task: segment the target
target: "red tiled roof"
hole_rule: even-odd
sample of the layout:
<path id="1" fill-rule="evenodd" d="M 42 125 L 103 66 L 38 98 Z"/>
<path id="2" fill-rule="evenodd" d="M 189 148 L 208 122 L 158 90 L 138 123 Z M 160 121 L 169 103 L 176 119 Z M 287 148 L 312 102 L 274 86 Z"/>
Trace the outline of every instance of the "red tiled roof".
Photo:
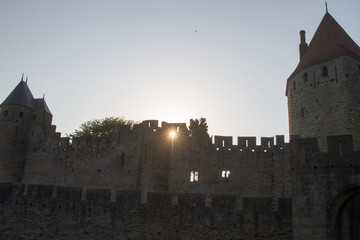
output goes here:
<path id="1" fill-rule="evenodd" d="M 312 39 L 307 49 L 304 54 L 301 58 L 299 63 L 294 71 L 289 78 L 290 79 L 295 73 L 308 66 L 315 63 L 328 60 L 328 59 L 342 55 L 352 55 L 350 56 L 360 57 L 360 48 L 336 21 L 329 13 L 326 13 L 323 18 Z"/>

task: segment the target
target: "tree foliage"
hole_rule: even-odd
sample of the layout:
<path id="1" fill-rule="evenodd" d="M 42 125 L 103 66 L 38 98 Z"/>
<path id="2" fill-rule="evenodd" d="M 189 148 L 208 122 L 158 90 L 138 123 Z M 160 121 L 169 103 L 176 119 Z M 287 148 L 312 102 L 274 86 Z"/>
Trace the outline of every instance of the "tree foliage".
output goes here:
<path id="1" fill-rule="evenodd" d="M 189 127 L 190 133 L 190 135 L 194 137 L 198 137 L 200 138 L 205 136 L 209 137 L 208 132 L 208 126 L 206 120 L 207 119 L 202 117 L 199 119 L 190 119 Z"/>
<path id="2" fill-rule="evenodd" d="M 130 125 L 131 127 L 136 123 L 132 120 L 127 120 L 123 118 L 115 117 L 107 117 L 107 118 L 91 120 L 81 124 L 79 128 L 81 129 L 79 130 L 75 130 L 75 132 L 68 135 L 70 137 L 89 137 L 87 138 L 96 137 L 111 136 L 111 134 L 117 131 L 118 126 L 125 125 Z"/>

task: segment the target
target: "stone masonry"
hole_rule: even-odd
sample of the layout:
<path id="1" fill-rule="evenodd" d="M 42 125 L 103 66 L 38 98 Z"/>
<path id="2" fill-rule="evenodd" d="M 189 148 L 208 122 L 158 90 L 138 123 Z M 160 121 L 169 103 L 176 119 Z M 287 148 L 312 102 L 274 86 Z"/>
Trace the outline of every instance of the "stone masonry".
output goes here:
<path id="1" fill-rule="evenodd" d="M 284 136 L 262 137 L 257 145 L 256 137 L 238 137 L 236 142 L 230 136 L 218 136 L 210 137 L 207 133 L 198 135 L 190 131 L 185 123 L 170 123 L 147 120 L 132 126 L 120 126 L 110 137 L 74 138 L 61 137 L 52 123 L 52 114 L 43 98 L 35 99 L 23 77 L 20 82 L 0 106 L 0 239 L 230 239 L 292 239 L 296 240 L 321 239 L 360 239 L 360 49 L 327 11 L 310 43 L 306 43 L 304 30 L 300 32 L 300 62 L 287 81 L 286 94 L 288 100 L 290 135 L 290 143 L 284 142 Z M 175 138 L 169 136 L 170 131 L 177 133 Z"/>

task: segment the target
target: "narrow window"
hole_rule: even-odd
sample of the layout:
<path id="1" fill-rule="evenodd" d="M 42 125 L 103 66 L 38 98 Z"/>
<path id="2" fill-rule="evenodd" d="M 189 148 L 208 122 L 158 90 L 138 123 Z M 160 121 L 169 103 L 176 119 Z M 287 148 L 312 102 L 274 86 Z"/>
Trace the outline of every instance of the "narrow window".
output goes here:
<path id="1" fill-rule="evenodd" d="M 303 119 L 304 115 L 304 108 L 301 108 L 301 116 Z"/>
<path id="2" fill-rule="evenodd" d="M 4 117 L 7 117 L 8 115 L 8 110 L 5 110 L 4 113 Z"/>
<path id="3" fill-rule="evenodd" d="M 296 90 L 296 82 L 294 80 L 293 85 L 293 90 Z"/>
<path id="4" fill-rule="evenodd" d="M 19 118 L 23 118 L 24 114 L 24 112 L 19 112 Z"/>
<path id="5" fill-rule="evenodd" d="M 223 170 L 222 173 L 222 180 L 227 182 L 228 180 L 229 182 L 230 175 L 230 171 L 228 170 Z"/>
<path id="6" fill-rule="evenodd" d="M 225 145 L 225 140 L 222 140 L 222 147 L 226 146 Z"/>
<path id="7" fill-rule="evenodd" d="M 308 80 L 308 73 L 304 73 L 303 76 L 303 81 L 305 84 Z"/>
<path id="8" fill-rule="evenodd" d="M 198 182 L 198 172 L 196 171 L 191 171 L 190 174 L 190 182 Z"/>
<path id="9" fill-rule="evenodd" d="M 328 75 L 328 68 L 325 66 L 323 66 L 322 71 L 322 75 L 323 77 L 327 77 Z"/>
<path id="10" fill-rule="evenodd" d="M 177 132 L 181 131 L 180 130 L 179 126 L 178 128 L 177 126 Z"/>
<path id="11" fill-rule="evenodd" d="M 121 156 L 121 166 L 123 169 L 124 165 L 125 157 L 125 153 L 123 152 Z"/>
<path id="12" fill-rule="evenodd" d="M 249 143 L 247 138 L 246 141 L 246 147 L 248 147 Z"/>
<path id="13" fill-rule="evenodd" d="M 268 148 L 271 148 L 271 141 L 268 141 Z"/>

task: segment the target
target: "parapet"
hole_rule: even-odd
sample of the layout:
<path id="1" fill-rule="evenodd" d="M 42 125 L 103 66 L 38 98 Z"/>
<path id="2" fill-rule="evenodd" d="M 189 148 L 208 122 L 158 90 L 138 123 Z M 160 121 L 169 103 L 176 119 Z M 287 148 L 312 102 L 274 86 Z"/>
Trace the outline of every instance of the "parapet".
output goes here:
<path id="1" fill-rule="evenodd" d="M 174 131 L 178 133 L 179 134 L 185 135 L 188 134 L 188 129 L 186 125 L 186 123 L 168 123 L 163 121 L 161 124 L 161 128 L 162 127 L 164 131 Z"/>
<path id="2" fill-rule="evenodd" d="M 293 167 L 302 171 L 306 170 L 319 173 L 319 172 L 323 171 L 327 174 L 341 175 L 346 173 L 349 176 L 356 175 L 360 167 L 360 163 L 358 160 L 360 156 L 360 152 L 353 149 L 353 139 L 351 135 L 340 135 L 336 136 L 327 136 L 327 142 L 328 152 L 321 152 L 318 143 L 317 138 L 299 138 L 295 136 L 292 136 L 290 141 L 291 147 Z"/>
<path id="3" fill-rule="evenodd" d="M 173 123 L 161 122 L 161 126 L 158 126 L 159 122 L 158 120 L 145 120 L 138 124 L 135 124 L 132 129 L 130 125 L 123 125 L 119 126 L 116 132 L 110 137 L 94 137 L 90 139 L 85 137 L 81 137 L 79 138 L 75 137 L 71 139 L 67 138 L 62 138 L 58 135 L 55 135 L 55 139 L 58 139 L 59 147 L 60 145 L 64 151 L 67 147 L 77 149 L 87 148 L 92 149 L 100 145 L 110 145 L 115 142 L 119 145 L 119 140 L 127 137 L 134 138 L 142 137 L 147 139 L 156 136 L 161 136 L 170 131 L 175 131 L 178 135 L 183 136 L 191 137 L 189 134 L 189 130 L 186 123 Z M 247 136 L 237 137 L 237 145 L 233 145 L 233 136 L 214 136 L 213 146 L 217 148 L 227 148 L 225 149 L 239 148 L 240 151 L 248 149 L 252 150 L 253 152 L 260 151 L 266 152 L 273 149 L 276 147 L 281 149 L 285 144 L 283 135 L 276 135 L 276 145 L 273 137 L 261 137 L 260 142 L 260 146 L 256 145 L 256 136 Z"/>
<path id="4" fill-rule="evenodd" d="M 266 152 L 274 148 L 275 146 L 281 149 L 284 145 L 285 144 L 283 135 L 276 135 L 276 146 L 274 143 L 274 137 L 261 137 L 260 139 L 261 145 L 256 145 L 256 137 L 252 136 L 246 137 L 238 137 L 238 145 L 232 145 L 233 139 L 231 136 L 215 136 L 214 139 L 214 146 L 217 148 L 221 148 L 221 147 L 229 149 L 236 147 L 236 148 L 240 148 L 240 151 L 245 151 L 246 149 L 250 149 L 254 151 L 260 149 L 264 152 Z"/>
<path id="5" fill-rule="evenodd" d="M 327 139 L 327 144 L 328 152 L 324 152 L 332 156 L 337 155 L 335 156 L 344 155 L 351 155 L 354 151 L 353 143 L 353 139 L 352 135 L 335 135 L 333 136 L 328 136 Z M 318 139 L 314 137 L 308 138 L 301 138 L 295 135 L 291 135 L 293 136 L 290 136 L 290 142 L 294 147 L 296 146 L 300 146 L 308 151 L 319 153 L 320 151 L 318 144 Z"/>

